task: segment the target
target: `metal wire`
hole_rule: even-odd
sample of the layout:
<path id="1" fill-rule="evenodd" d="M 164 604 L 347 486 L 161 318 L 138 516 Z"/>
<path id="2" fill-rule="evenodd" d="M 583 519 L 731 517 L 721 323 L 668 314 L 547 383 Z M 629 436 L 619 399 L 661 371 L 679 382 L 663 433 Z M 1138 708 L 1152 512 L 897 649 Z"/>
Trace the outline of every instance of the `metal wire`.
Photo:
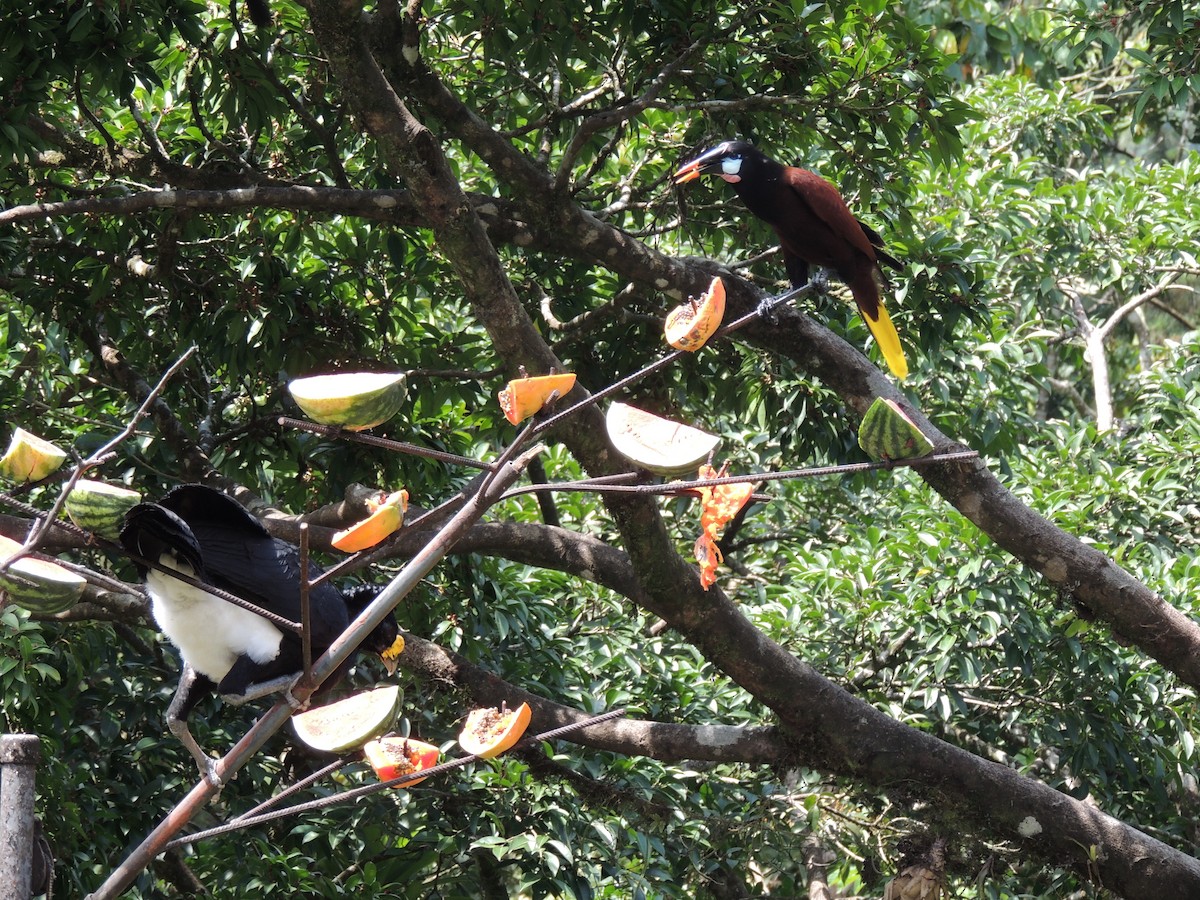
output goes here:
<path id="1" fill-rule="evenodd" d="M 480 759 L 477 755 L 468 754 L 423 770 L 386 781 L 368 785 L 284 808 L 253 815 L 256 810 L 273 804 L 285 796 L 311 784 L 324 774 L 345 764 L 345 760 L 338 761 L 258 807 L 222 825 L 177 838 L 166 844 L 164 849 L 187 845 L 294 814 L 318 810 L 330 806 L 353 801 L 376 792 L 404 786 L 411 782 L 437 776 Z M 536 743 L 554 739 L 588 727 L 621 717 L 626 713 L 623 707 L 523 739 L 519 744 Z"/>
<path id="2" fill-rule="evenodd" d="M 420 446 L 414 444 L 348 430 L 335 426 L 329 426 L 284 416 L 279 416 L 276 421 L 279 425 L 328 437 L 334 437 L 407 454 L 430 458 L 441 462 L 486 470 L 494 470 L 494 464 L 472 458 Z"/>
<path id="3" fill-rule="evenodd" d="M 978 458 L 978 452 L 971 450 L 964 450 L 907 459 L 832 465 L 783 471 L 724 476 L 700 480 L 667 482 L 662 484 L 643 484 L 629 485 L 600 483 L 597 479 L 570 482 L 529 485 L 511 489 L 504 494 L 504 498 L 545 491 L 645 494 L 650 495 L 669 495 L 700 488 L 739 483 L 751 483 L 833 475 L 852 474 L 876 470 L 888 470 L 900 467 L 918 467 L 925 464 Z"/>

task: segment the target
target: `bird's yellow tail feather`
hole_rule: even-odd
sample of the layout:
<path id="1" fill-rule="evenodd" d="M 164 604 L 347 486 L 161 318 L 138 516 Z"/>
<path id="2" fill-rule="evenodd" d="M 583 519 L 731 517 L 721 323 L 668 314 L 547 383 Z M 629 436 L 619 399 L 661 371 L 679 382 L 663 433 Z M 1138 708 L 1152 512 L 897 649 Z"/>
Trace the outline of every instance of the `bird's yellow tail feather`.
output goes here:
<path id="1" fill-rule="evenodd" d="M 877 306 L 878 317 L 874 320 L 864 313 L 863 317 L 874 337 L 893 375 L 900 379 L 907 378 L 908 368 L 898 335 L 884 306 L 881 301 Z"/>

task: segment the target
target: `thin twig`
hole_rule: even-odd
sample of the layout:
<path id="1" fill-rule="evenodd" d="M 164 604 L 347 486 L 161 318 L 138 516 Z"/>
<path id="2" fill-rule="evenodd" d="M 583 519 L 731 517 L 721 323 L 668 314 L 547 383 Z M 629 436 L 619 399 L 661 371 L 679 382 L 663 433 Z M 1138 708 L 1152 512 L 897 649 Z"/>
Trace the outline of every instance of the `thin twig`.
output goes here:
<path id="1" fill-rule="evenodd" d="M 430 458 L 444 463 L 493 471 L 495 465 L 472 458 L 422 447 L 414 444 L 348 430 L 340 427 L 320 424 L 281 415 L 277 420 L 279 425 L 324 436 L 337 438 L 402 453 Z"/>
<path id="2" fill-rule="evenodd" d="M 4 571 L 14 562 L 39 545 L 52 524 L 58 517 L 68 496 L 84 473 L 97 465 L 119 445 L 133 434 L 138 423 L 149 413 L 150 409 L 169 381 L 182 367 L 187 360 L 198 350 L 194 344 L 175 363 L 171 365 L 134 414 L 121 432 L 77 465 L 71 476 L 63 486 L 57 499 L 48 512 L 36 519 L 21 549 L 6 561 L 0 561 L 0 572 Z"/>

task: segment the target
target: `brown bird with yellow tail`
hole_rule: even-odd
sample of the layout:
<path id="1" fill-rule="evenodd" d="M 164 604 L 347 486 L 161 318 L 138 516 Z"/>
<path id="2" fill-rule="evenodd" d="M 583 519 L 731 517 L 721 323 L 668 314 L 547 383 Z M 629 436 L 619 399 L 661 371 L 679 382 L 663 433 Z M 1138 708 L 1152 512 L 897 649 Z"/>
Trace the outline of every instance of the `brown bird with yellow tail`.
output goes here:
<path id="1" fill-rule="evenodd" d="M 876 340 L 892 373 L 903 380 L 909 371 L 897 333 L 881 300 L 881 263 L 900 269 L 900 263 L 882 249 L 880 236 L 853 216 L 836 187 L 813 172 L 777 163 L 746 141 L 726 141 L 702 153 L 674 174 L 675 184 L 682 184 L 705 175 L 716 175 L 732 185 L 749 210 L 772 227 L 782 247 L 786 271 L 794 288 L 808 284 L 810 264 L 831 269 L 847 284 L 862 316 Z"/>

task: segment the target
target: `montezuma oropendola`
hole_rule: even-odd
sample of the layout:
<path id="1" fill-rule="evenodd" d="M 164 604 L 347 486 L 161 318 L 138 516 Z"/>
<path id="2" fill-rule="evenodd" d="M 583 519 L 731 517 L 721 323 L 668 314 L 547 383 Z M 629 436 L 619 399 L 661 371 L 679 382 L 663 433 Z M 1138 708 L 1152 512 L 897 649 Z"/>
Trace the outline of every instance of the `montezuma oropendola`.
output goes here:
<path id="1" fill-rule="evenodd" d="M 896 331 L 882 302 L 880 262 L 898 269 L 901 264 L 882 249 L 882 238 L 872 229 L 855 218 L 835 186 L 815 173 L 775 162 L 746 141 L 727 141 L 709 149 L 683 166 L 673 177 L 678 185 L 706 175 L 717 175 L 732 185 L 750 211 L 773 228 L 781 244 L 786 270 L 793 288 L 808 284 L 810 264 L 833 269 L 848 286 L 862 316 L 874 336 L 891 371 L 899 378 L 907 377 L 907 365 Z"/>
<path id="2" fill-rule="evenodd" d="M 178 688 L 167 713 L 168 727 L 194 756 L 203 778 L 220 787 L 214 759 L 204 753 L 190 731 L 186 719 L 196 704 L 215 690 L 235 706 L 291 686 L 304 667 L 301 637 L 254 613 L 157 570 L 138 565 L 151 599 L 153 615 L 160 629 L 179 650 L 184 664 Z M 120 535 L 121 543 L 134 554 L 214 586 L 294 622 L 301 622 L 299 555 L 296 548 L 271 536 L 260 522 L 231 497 L 201 484 L 186 484 L 170 490 L 159 503 L 142 502 L 129 511 Z M 364 584 L 343 593 L 327 581 L 309 590 L 312 658 L 320 656 L 376 596 L 379 588 Z M 360 648 L 378 653 L 391 674 L 402 645 L 394 616 L 390 615 L 365 638 Z M 314 696 L 324 694 L 343 677 L 353 661 L 351 657 L 323 683 Z M 324 570 L 310 562 L 309 578 L 314 581 Z"/>

